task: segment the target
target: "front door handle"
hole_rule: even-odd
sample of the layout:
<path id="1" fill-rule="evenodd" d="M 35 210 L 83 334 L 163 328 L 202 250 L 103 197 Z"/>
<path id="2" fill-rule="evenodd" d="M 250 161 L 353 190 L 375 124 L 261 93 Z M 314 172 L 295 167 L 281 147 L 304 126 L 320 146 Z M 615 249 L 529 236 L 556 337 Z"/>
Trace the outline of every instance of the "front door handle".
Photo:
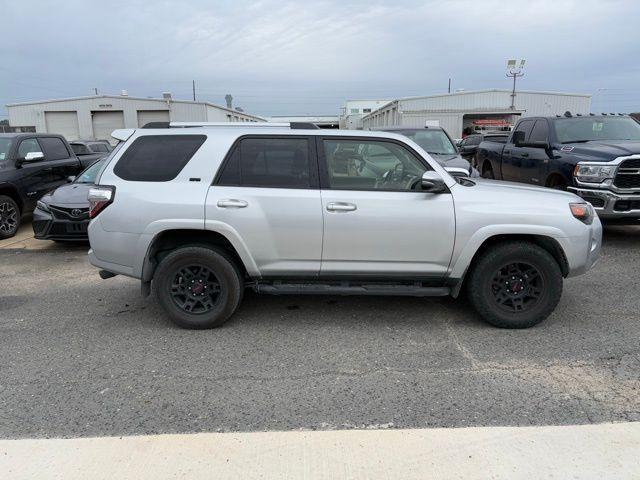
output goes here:
<path id="1" fill-rule="evenodd" d="M 529 153 L 525 152 L 523 152 L 522 154 L 521 152 L 521 157 L 529 157 Z"/>
<path id="2" fill-rule="evenodd" d="M 326 209 L 329 211 L 344 211 L 342 212 L 354 211 L 358 208 L 355 204 L 343 202 L 332 202 L 327 204 Z"/>
<path id="3" fill-rule="evenodd" d="M 217 205 L 218 207 L 223 208 L 244 208 L 248 206 L 248 202 L 244 201 L 245 200 L 231 199 L 221 199 L 223 200 L 218 200 Z"/>

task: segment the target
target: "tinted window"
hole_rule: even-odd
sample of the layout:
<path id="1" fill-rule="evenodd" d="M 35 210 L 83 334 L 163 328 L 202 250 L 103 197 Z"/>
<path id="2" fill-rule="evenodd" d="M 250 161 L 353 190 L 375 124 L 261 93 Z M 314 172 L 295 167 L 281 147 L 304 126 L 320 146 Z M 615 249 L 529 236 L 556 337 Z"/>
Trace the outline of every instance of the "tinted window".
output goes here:
<path id="1" fill-rule="evenodd" d="M 99 153 L 105 152 L 105 153 L 109 152 L 109 150 L 105 144 L 101 143 L 94 143 L 90 145 L 92 151 L 95 152 L 101 152 Z"/>
<path id="2" fill-rule="evenodd" d="M 157 182 L 168 181 L 174 179 L 190 160 L 207 138 L 203 135 L 150 135 L 137 138 L 121 157 L 114 169 L 116 175 L 125 180 Z"/>
<path id="3" fill-rule="evenodd" d="M 2 161 L 6 159 L 8 155 L 12 143 L 12 139 L 8 138 L 0 138 L 0 161 Z"/>
<path id="4" fill-rule="evenodd" d="M 524 137 L 524 141 L 528 141 L 530 133 L 532 129 L 534 124 L 534 120 L 529 120 L 525 121 L 521 121 L 517 126 L 515 130 L 516 131 L 522 131 L 525 133 Z"/>
<path id="5" fill-rule="evenodd" d="M 20 144 L 18 148 L 18 158 L 25 158 L 28 153 L 37 152 L 42 152 L 42 148 L 36 139 L 32 138 L 33 139 L 29 139 L 23 140 Z"/>
<path id="6" fill-rule="evenodd" d="M 53 160 L 57 160 L 69 158 L 70 155 L 66 147 L 64 142 L 59 138 L 47 137 L 43 137 L 38 140 L 42 146 L 44 150 L 45 159 L 49 161 Z"/>
<path id="7" fill-rule="evenodd" d="M 92 153 L 87 146 L 83 144 L 71 143 L 70 145 L 73 151 L 76 155 L 83 155 L 90 154 Z"/>
<path id="8" fill-rule="evenodd" d="M 309 148 L 308 139 L 294 138 L 245 138 L 240 140 L 231 154 L 220 175 L 217 183 L 221 185 L 238 185 L 262 187 L 310 188 Z"/>
<path id="9" fill-rule="evenodd" d="M 531 132 L 530 136 L 529 141 L 535 142 L 537 141 L 544 142 L 548 142 L 548 128 L 546 120 L 537 120 Z"/>
<path id="10" fill-rule="evenodd" d="M 419 189 L 421 175 L 428 169 L 409 151 L 397 143 L 366 140 L 332 140 L 323 141 L 325 159 L 327 167 L 329 186 L 332 188 L 354 190 L 406 190 Z"/>

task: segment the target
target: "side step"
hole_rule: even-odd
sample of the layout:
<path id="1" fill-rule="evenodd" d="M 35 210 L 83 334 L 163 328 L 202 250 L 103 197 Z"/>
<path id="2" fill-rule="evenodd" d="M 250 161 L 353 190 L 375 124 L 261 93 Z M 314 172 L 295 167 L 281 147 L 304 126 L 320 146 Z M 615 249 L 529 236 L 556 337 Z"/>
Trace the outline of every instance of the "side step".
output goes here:
<path id="1" fill-rule="evenodd" d="M 275 282 L 271 283 L 257 283 L 252 287 L 257 293 L 279 295 L 295 294 L 332 295 L 365 295 L 388 296 L 404 296 L 425 297 L 448 296 L 451 292 L 450 287 L 436 287 L 424 286 L 420 283 L 408 284 L 351 284 L 348 282 L 342 282 L 338 284 L 306 283 L 292 283 Z"/>

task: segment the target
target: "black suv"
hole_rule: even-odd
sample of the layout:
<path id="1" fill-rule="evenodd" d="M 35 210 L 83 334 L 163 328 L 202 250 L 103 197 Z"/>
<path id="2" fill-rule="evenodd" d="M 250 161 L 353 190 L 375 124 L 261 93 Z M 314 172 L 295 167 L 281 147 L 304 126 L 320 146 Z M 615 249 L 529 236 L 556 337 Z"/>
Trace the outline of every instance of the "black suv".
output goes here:
<path id="1" fill-rule="evenodd" d="M 77 175 L 84 167 L 63 136 L 51 134 L 23 133 L 11 133 L 9 134 L 0 134 L 0 239 L 12 237 L 17 232 L 23 215 L 34 210 L 38 199 L 48 192 L 67 182 L 69 177 Z"/>

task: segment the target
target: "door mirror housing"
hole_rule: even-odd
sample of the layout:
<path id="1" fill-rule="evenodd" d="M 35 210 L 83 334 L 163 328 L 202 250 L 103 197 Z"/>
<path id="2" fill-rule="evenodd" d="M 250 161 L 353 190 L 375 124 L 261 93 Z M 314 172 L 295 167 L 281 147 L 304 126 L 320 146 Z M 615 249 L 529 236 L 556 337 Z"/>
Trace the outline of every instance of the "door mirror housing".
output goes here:
<path id="1" fill-rule="evenodd" d="M 77 176 L 69 176 L 68 175 L 67 180 L 69 183 L 73 183 L 75 181 L 76 177 Z"/>
<path id="2" fill-rule="evenodd" d="M 426 171 L 423 175 L 421 181 L 421 186 L 423 191 L 431 193 L 442 193 L 448 191 L 448 188 L 444 180 L 437 172 L 433 171 Z"/>

